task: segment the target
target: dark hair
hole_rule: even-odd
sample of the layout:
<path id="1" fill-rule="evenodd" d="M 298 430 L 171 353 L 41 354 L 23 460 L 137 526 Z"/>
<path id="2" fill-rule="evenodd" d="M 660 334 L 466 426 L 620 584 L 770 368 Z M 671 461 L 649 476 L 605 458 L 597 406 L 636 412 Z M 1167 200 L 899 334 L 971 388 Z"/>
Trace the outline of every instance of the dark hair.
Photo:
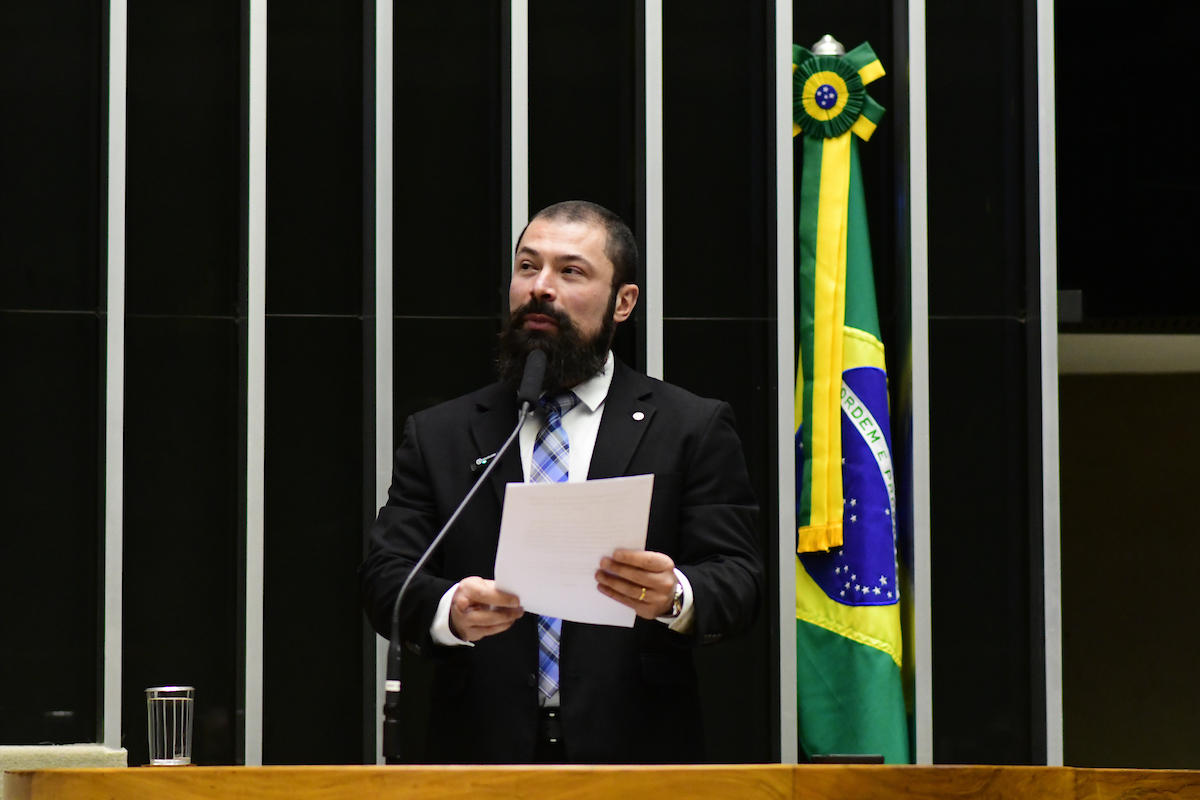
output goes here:
<path id="1" fill-rule="evenodd" d="M 625 284 L 636 284 L 639 261 L 639 256 L 636 241 L 630 229 L 618 215 L 603 206 L 587 201 L 571 200 L 554 204 L 541 210 L 531 218 L 530 222 L 539 219 L 594 224 L 604 228 L 606 235 L 605 254 L 614 265 L 613 290 Z"/>

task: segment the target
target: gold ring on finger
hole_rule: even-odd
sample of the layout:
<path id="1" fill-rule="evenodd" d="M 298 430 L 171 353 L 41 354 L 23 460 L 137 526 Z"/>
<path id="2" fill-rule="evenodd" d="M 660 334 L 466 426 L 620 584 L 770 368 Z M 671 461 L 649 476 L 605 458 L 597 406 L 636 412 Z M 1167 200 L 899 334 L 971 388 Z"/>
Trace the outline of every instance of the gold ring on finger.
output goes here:
<path id="1" fill-rule="evenodd" d="M 641 591 L 637 601 L 644 602 L 646 597 L 646 587 L 641 587 Z"/>

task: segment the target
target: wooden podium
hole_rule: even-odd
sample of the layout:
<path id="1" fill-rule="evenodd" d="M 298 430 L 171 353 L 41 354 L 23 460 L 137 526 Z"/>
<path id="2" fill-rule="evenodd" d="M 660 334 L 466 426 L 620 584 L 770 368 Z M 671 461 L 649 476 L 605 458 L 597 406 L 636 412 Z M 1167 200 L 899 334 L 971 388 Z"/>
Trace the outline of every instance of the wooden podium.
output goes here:
<path id="1" fill-rule="evenodd" d="M 4 775 L 4 800 L 198 800 L 205 797 L 232 800 L 414 800 L 497 800 L 501 798 L 528 798 L 532 800 L 578 800 L 584 798 L 699 800 L 857 800 L 975 798 L 1045 798 L 1049 800 L 1200 799 L 1200 771 L 1079 769 L 1064 767 L 816 765 L 705 766 L 487 767 L 355 766 L 331 767 L 185 767 L 16 771 Z"/>

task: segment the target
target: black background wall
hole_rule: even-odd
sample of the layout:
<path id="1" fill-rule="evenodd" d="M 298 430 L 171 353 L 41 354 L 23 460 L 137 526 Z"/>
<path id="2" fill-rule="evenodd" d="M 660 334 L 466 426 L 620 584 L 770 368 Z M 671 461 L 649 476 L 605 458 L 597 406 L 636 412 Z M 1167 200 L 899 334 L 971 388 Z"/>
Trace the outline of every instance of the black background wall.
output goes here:
<path id="1" fill-rule="evenodd" d="M 105 189 L 102 178 L 102 17 L 92 2 L 0 4 L 0 106 L 6 109 L 0 129 L 0 225 L 0 450 L 4 474 L 0 484 L 0 602 L 7 609 L 0 618 L 0 636 L 6 642 L 0 686 L 0 742 L 83 741 L 93 738 L 98 722 L 98 591 L 102 487 L 103 293 L 101 210 Z"/>
<path id="2" fill-rule="evenodd" d="M 1194 104 L 1177 102 L 1174 81 L 1147 80 L 1139 68 L 1118 69 L 1096 49 L 1108 45 L 1127 53 L 1146 53 L 1161 74 L 1190 74 L 1194 46 L 1190 34 L 1200 23 L 1200 5 L 1182 0 L 1152 0 L 1138 5 L 1137 25 L 1128 25 L 1128 7 L 1113 1 L 1057 0 L 1056 22 L 1059 197 L 1059 289 L 1081 292 L 1082 315 L 1068 330 L 1083 332 L 1200 332 L 1200 263 L 1191 234 L 1200 211 L 1200 154 L 1184 131 L 1193 130 L 1200 121 L 1200 110 Z M 1121 122 L 1105 122 L 1097 112 L 1092 89 L 1101 87 L 1113 97 L 1134 98 L 1141 109 L 1173 108 L 1152 146 L 1140 147 Z"/>
<path id="3" fill-rule="evenodd" d="M 264 528 L 264 763 L 352 763 L 363 758 L 361 696 L 363 657 L 355 569 L 361 554 L 352 523 L 361 516 L 363 486 L 372 449 L 364 441 L 364 334 L 372 328 L 362 319 L 375 293 L 364 272 L 364 23 L 362 2 L 277 3 L 269 7 L 266 329 L 266 413 Z"/>
<path id="4" fill-rule="evenodd" d="M 127 189 L 125 478 L 122 727 L 132 763 L 146 762 L 144 687 L 180 683 L 197 686 L 195 757 L 199 763 L 228 763 L 236 758 L 240 719 L 244 607 L 240 579 L 244 543 L 245 408 L 245 243 L 242 18 L 240 4 L 193 1 L 174 4 L 132 4 L 129 11 Z"/>
<path id="5" fill-rule="evenodd" d="M 931 0 L 927 5 L 929 332 L 933 676 L 933 756 L 942 763 L 1045 764 L 1045 736 L 1042 574 L 1040 320 L 1037 243 L 1035 3 L 1016 0 L 986 0 L 970 3 Z"/>

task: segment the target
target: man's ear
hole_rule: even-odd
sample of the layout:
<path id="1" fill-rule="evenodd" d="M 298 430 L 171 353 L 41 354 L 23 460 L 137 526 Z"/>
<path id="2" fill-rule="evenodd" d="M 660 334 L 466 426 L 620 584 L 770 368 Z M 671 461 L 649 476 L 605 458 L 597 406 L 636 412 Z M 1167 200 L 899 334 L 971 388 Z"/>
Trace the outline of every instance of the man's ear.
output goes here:
<path id="1" fill-rule="evenodd" d="M 613 315 L 613 322 L 620 323 L 628 319 L 635 307 L 639 296 L 639 287 L 635 284 L 624 284 L 617 289 L 617 295 Z"/>

